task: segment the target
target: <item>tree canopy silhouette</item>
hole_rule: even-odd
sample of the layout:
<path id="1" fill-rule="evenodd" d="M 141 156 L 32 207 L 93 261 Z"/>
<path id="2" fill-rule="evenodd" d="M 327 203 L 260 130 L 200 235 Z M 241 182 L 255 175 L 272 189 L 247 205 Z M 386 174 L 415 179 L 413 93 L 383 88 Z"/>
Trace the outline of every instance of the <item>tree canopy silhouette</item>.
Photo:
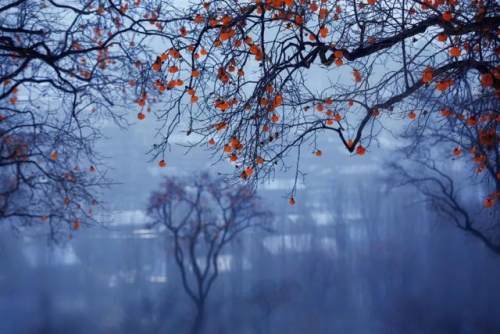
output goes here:
<path id="1" fill-rule="evenodd" d="M 497 2 L 492 0 L 358 1 L 352 0 L 192 1 L 182 4 L 164 0 L 70 0 L 11 0 L 0 5 L 0 166 L 1 170 L 0 217 L 30 222 L 34 219 L 48 221 L 54 235 L 79 228 L 81 223 L 93 221 L 90 209 L 97 203 L 96 188 L 106 183 L 104 168 L 93 148 L 100 135 L 99 120 L 111 119 L 123 125 L 126 112 L 133 112 L 139 121 L 154 113 L 158 121 L 160 140 L 152 146 L 153 157 L 162 168 L 167 166 L 167 153 L 174 132 L 184 130 L 187 135 L 196 135 L 197 145 L 208 145 L 219 158 L 227 159 L 236 165 L 236 175 L 250 182 L 287 165 L 285 157 L 307 144 L 314 145 L 313 153 L 321 157 L 323 149 L 316 142 L 319 135 L 334 135 L 347 150 L 360 156 L 370 153 L 370 145 L 385 127 L 397 125 L 396 118 L 424 130 L 436 116 L 459 121 L 450 123 L 453 133 L 460 135 L 463 128 L 476 136 L 479 143 L 487 141 L 486 150 L 474 149 L 471 158 L 481 171 L 488 170 L 495 186 L 485 197 L 493 207 L 498 201 L 500 170 L 498 149 L 500 77 L 498 36 L 500 31 Z M 452 98 L 470 94 L 473 101 L 490 101 L 481 108 L 455 108 Z M 466 150 L 459 139 L 456 150 Z M 289 203 L 295 204 L 294 187 Z M 428 98 L 420 99 L 423 91 L 428 92 Z"/>
<path id="2" fill-rule="evenodd" d="M 449 97 L 465 94 L 465 88 L 477 97 L 492 97 L 496 106 L 500 92 L 499 46 L 498 42 L 499 26 L 498 8 L 495 1 L 402 1 L 307 1 L 193 1 L 188 8 L 175 10 L 170 14 L 176 19 L 165 29 L 176 38 L 170 39 L 151 67 L 155 74 L 146 89 L 150 97 L 164 95 L 158 116 L 163 122 L 163 138 L 152 150 L 157 155 L 164 154 L 172 134 L 179 124 L 189 134 L 199 134 L 199 144 L 207 144 L 220 156 L 236 163 L 239 175 L 246 179 L 265 175 L 285 164 L 283 158 L 293 150 L 299 150 L 304 143 L 314 143 L 319 134 L 335 135 L 348 151 L 363 156 L 378 133 L 395 118 L 424 127 L 433 115 L 463 119 L 470 130 L 479 133 L 488 132 L 492 139 L 492 147 L 498 148 L 498 108 L 485 108 L 455 112 Z M 416 98 L 425 89 L 433 98 L 426 101 Z M 494 166 L 496 178 L 500 177 L 498 155 Z M 320 157 L 322 151 L 317 147 L 313 152 Z"/>
<path id="3" fill-rule="evenodd" d="M 108 183 L 106 172 L 99 155 L 94 151 L 94 143 L 101 138 L 100 122 L 104 119 L 111 119 L 124 126 L 127 108 L 134 102 L 126 97 L 138 91 L 147 73 L 142 70 L 149 53 L 148 48 L 138 36 L 149 36 L 151 27 L 158 29 L 144 14 L 146 9 L 139 6 L 142 1 L 128 2 L 74 0 L 70 1 L 15 0 L 3 1 L 0 5 L 0 219 L 32 225 L 43 226 L 39 221 L 46 222 L 52 238 L 56 239 L 78 229 L 81 224 L 95 223 L 93 212 L 99 201 L 97 194 L 100 188 Z M 142 4 L 148 7 L 152 2 Z"/>

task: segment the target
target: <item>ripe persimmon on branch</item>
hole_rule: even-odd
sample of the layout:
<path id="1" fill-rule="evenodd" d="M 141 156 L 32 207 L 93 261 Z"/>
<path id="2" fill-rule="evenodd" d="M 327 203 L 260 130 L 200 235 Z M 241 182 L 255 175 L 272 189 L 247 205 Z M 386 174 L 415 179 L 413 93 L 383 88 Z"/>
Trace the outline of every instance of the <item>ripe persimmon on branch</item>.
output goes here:
<path id="1" fill-rule="evenodd" d="M 154 156 L 163 155 L 167 149 L 172 134 L 179 124 L 186 128 L 186 132 L 200 135 L 198 144 L 207 144 L 221 157 L 227 157 L 237 165 L 237 174 L 246 179 L 254 179 L 284 165 L 283 157 L 321 134 L 334 134 L 348 151 L 363 155 L 374 137 L 390 118 L 400 118 L 411 112 L 412 101 L 419 91 L 431 87 L 436 99 L 460 93 L 461 85 L 470 85 L 478 93 L 499 97 L 500 89 L 499 47 L 498 43 L 499 23 L 498 7 L 494 1 L 429 0 L 425 1 L 389 1 L 379 0 L 359 1 L 256 0 L 252 1 L 191 1 L 189 7 L 172 11 L 172 21 L 160 35 L 168 36 L 168 41 L 150 68 L 155 74 L 144 92 L 148 98 L 161 98 L 162 108 L 157 114 L 163 122 L 162 141 L 153 147 Z M 440 109 L 430 108 L 426 113 L 438 113 Z M 144 98 L 137 101 L 144 106 Z"/>
<path id="2" fill-rule="evenodd" d="M 96 199 L 94 187 L 107 183 L 92 144 L 102 135 L 97 122 L 104 117 L 124 125 L 124 115 L 131 105 L 138 106 L 137 118 L 142 121 L 152 110 L 159 119 L 161 141 L 152 147 L 161 168 L 166 166 L 165 155 L 173 132 L 181 126 L 189 134 L 198 134 L 198 144 L 208 144 L 215 154 L 235 162 L 240 177 L 253 180 L 285 165 L 284 157 L 321 134 L 333 133 L 348 150 L 363 156 L 372 140 L 389 119 L 406 115 L 419 116 L 411 109 L 416 95 L 423 89 L 433 88 L 433 96 L 440 99 L 459 94 L 465 84 L 476 94 L 485 94 L 497 99 L 500 87 L 498 61 L 498 10 L 494 1 L 304 1 L 192 1 L 183 5 L 164 0 L 69 0 L 11 0 L 0 5 L 0 129 L 1 161 L 0 218 L 49 221 L 53 234 L 78 228 L 83 219 L 92 220 L 89 211 Z M 498 131 L 498 110 L 474 116 L 495 118 L 494 128 Z M 425 112 L 434 114 L 440 111 L 432 106 Z"/>

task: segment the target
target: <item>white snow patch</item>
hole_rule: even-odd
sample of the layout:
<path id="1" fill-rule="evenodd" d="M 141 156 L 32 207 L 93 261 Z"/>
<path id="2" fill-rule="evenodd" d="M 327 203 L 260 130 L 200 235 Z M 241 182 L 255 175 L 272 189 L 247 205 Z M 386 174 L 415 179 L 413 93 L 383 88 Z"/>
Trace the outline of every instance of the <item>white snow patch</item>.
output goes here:
<path id="1" fill-rule="evenodd" d="M 328 211 L 322 211 L 320 212 L 315 212 L 311 213 L 312 218 L 313 218 L 317 225 L 327 225 L 333 223 L 334 221 L 332 213 Z"/>
<path id="2" fill-rule="evenodd" d="M 167 281 L 167 276 L 163 275 L 154 275 L 156 276 L 151 276 L 149 277 L 149 281 L 152 283 L 166 283 Z"/>
<path id="3" fill-rule="evenodd" d="M 143 225 L 151 220 L 146 215 L 145 210 L 121 210 L 119 211 L 115 211 L 111 213 L 111 220 L 113 225 Z"/>

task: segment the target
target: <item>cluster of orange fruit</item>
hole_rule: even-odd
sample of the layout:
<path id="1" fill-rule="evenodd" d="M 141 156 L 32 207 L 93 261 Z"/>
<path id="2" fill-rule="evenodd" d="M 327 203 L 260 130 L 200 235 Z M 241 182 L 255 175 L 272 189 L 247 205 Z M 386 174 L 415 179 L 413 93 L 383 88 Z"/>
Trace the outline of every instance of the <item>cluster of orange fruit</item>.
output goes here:
<path id="1" fill-rule="evenodd" d="M 489 72 L 480 74 L 479 81 L 481 85 L 486 88 L 493 87 L 494 83 L 494 79 L 500 80 L 500 66 L 499 68 L 494 69 L 492 73 Z M 424 84 L 428 84 L 432 82 L 434 78 L 434 71 L 432 67 L 426 67 L 422 73 L 422 81 Z M 455 82 L 451 79 L 444 79 L 436 82 L 436 89 L 440 91 L 444 91 L 452 87 Z M 450 54 L 453 53 L 453 55 L 459 55 L 460 51 L 452 51 L 458 49 L 456 48 L 450 49 Z"/>
<path id="2" fill-rule="evenodd" d="M 12 105 L 16 105 L 18 101 L 17 92 L 18 94 L 18 88 L 19 87 L 15 86 L 11 88 L 10 87 L 10 92 L 9 103 Z M 8 90 L 7 86 L 11 83 L 11 79 L 7 79 L 2 82 L 4 89 L 4 90 Z"/>

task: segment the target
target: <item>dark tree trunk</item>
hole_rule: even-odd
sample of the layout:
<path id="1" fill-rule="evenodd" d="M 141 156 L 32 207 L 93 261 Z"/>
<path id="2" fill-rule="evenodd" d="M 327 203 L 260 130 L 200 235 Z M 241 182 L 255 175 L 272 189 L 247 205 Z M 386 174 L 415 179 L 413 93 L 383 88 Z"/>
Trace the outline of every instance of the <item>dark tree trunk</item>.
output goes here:
<path id="1" fill-rule="evenodd" d="M 192 324 L 191 334 L 199 334 L 203 333 L 204 320 L 205 314 L 205 301 L 203 300 L 196 303 L 196 316 L 193 325 Z"/>

